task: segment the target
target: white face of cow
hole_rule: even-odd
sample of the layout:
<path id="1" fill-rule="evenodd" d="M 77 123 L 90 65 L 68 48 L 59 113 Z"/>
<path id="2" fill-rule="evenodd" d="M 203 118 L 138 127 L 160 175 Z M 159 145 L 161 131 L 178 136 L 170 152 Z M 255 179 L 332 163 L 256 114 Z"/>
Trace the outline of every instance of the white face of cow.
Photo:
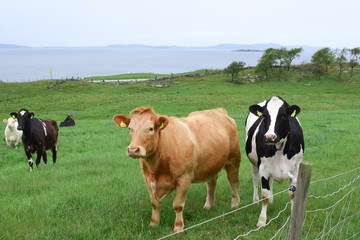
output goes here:
<path id="1" fill-rule="evenodd" d="M 300 112 L 300 108 L 295 105 L 291 106 L 285 101 L 279 97 L 275 96 L 270 99 L 263 107 L 258 105 L 252 105 L 249 109 L 252 113 L 258 116 L 262 116 L 265 128 L 264 139 L 267 144 L 274 144 L 284 142 L 289 133 L 290 125 L 289 121 L 290 117 L 295 117 Z"/>
<path id="2" fill-rule="evenodd" d="M 164 117 L 160 117 L 151 110 L 139 113 L 134 113 L 131 118 L 129 118 L 123 115 L 115 115 L 114 120 L 118 126 L 124 128 L 128 126 L 131 140 L 130 144 L 127 148 L 127 155 L 134 158 L 147 158 L 154 153 L 158 146 L 159 139 L 160 133 L 166 126 L 168 122 L 168 119 Z"/>
<path id="3" fill-rule="evenodd" d="M 5 118 L 4 123 L 6 123 L 8 128 L 11 130 L 15 129 L 17 126 L 16 121 L 17 123 L 17 120 L 13 118 L 9 118 L 6 120 Z"/>
<path id="4" fill-rule="evenodd" d="M 266 141 L 270 142 L 274 142 L 277 140 L 278 134 L 275 133 L 275 131 L 278 132 L 279 129 L 276 131 L 276 123 L 287 118 L 286 114 L 283 110 L 281 113 L 280 111 L 283 104 L 284 106 L 284 101 L 277 97 L 273 97 L 267 104 L 266 108 L 264 112 L 264 117 L 266 116 L 269 123 L 269 126 L 266 133 L 265 132 L 265 137 Z M 285 139 L 278 139 L 277 143 L 278 142 Z M 278 119 L 279 113 L 280 112 L 280 116 L 281 119 Z"/>

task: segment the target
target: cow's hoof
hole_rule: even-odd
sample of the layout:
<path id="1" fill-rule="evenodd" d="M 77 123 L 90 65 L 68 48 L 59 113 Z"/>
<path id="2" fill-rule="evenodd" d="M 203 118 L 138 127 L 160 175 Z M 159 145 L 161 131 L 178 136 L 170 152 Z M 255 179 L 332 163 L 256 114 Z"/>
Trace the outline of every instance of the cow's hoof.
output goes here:
<path id="1" fill-rule="evenodd" d="M 238 208 L 240 206 L 240 202 L 238 201 L 232 201 L 231 206 L 231 208 Z"/>
<path id="2" fill-rule="evenodd" d="M 151 221 L 149 225 L 151 227 L 157 227 L 159 224 L 159 222 L 157 222 Z"/>
<path id="3" fill-rule="evenodd" d="M 203 206 L 204 210 L 209 210 L 214 206 L 207 203 L 205 203 L 204 208 Z"/>
<path id="4" fill-rule="evenodd" d="M 259 220 L 256 226 L 259 227 L 264 227 L 262 228 L 266 227 L 266 221 Z"/>
<path id="5" fill-rule="evenodd" d="M 173 232 L 179 234 L 184 233 L 183 228 L 184 227 L 174 227 Z"/>

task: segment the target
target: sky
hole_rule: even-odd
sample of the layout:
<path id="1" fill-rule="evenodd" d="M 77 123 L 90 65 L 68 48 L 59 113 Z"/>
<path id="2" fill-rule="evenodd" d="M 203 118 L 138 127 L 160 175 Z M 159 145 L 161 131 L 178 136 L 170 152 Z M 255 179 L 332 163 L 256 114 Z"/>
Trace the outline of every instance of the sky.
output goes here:
<path id="1" fill-rule="evenodd" d="M 59 46 L 71 47 L 90 46 L 105 46 L 117 44 L 141 44 L 157 46 L 212 46 L 224 43 L 239 44 L 275 43 L 285 46 L 302 45 L 317 47 L 346 48 L 360 47 L 360 0 L 225 0 L 96 0 L 4 0 L 0 6 L 0 43 L 22 45 L 34 47 Z"/>

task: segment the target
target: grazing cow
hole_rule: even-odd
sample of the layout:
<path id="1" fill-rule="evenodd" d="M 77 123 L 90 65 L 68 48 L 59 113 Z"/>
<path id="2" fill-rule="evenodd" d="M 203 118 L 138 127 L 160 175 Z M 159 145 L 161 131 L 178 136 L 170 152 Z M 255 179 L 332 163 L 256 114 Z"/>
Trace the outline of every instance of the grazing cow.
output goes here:
<path id="1" fill-rule="evenodd" d="M 23 132 L 22 140 L 24 145 L 25 152 L 27 156 L 30 169 L 32 172 L 33 166 L 32 152 L 33 153 L 37 152 L 36 166 L 38 166 L 40 162 L 41 156 L 43 156 L 43 160 L 46 166 L 47 160 L 46 150 L 51 149 L 52 153 L 53 160 L 53 164 L 57 163 L 56 162 L 57 149 L 58 127 L 56 121 L 49 119 L 44 120 L 36 118 L 33 118 L 34 114 L 25 109 L 21 109 L 18 113 L 13 112 L 10 115 L 18 119 L 18 130 L 22 130 Z"/>
<path id="2" fill-rule="evenodd" d="M 22 136 L 22 131 L 20 131 L 17 129 L 18 125 L 17 119 L 13 118 L 6 119 L 4 119 L 3 122 L 7 125 L 4 132 L 5 138 L 7 145 L 8 146 L 10 147 L 12 142 L 14 141 L 15 148 L 17 148 Z"/>
<path id="3" fill-rule="evenodd" d="M 154 113 L 151 107 L 133 109 L 130 119 L 124 115 L 115 115 L 113 119 L 119 127 L 129 127 L 131 141 L 127 149 L 127 155 L 133 158 L 140 158 L 140 164 L 152 204 L 152 214 L 150 225 L 155 227 L 160 221 L 160 214 L 159 210 L 161 201 L 172 191 L 176 190 L 173 205 L 176 215 L 174 226 L 174 232 L 181 232 L 184 227 L 182 212 L 189 187 L 192 182 L 207 182 L 207 196 L 204 208 L 209 209 L 214 206 L 215 189 L 219 171 L 224 167 L 227 172 L 227 177 L 232 190 L 232 198 L 231 207 L 237 207 L 240 203 L 238 188 L 239 183 L 238 174 L 241 158 L 238 131 L 235 121 L 229 117 L 225 109 L 219 109 L 200 111 L 189 114 L 187 118 L 179 118 L 163 116 Z"/>
<path id="4" fill-rule="evenodd" d="M 258 191 L 258 183 L 261 178 L 262 209 L 257 224 L 258 227 L 266 225 L 266 212 L 268 202 L 273 203 L 273 198 L 272 193 L 274 180 L 280 183 L 290 177 L 290 185 L 288 193 L 292 200 L 296 189 L 296 180 L 300 163 L 302 161 L 304 150 L 304 145 L 303 132 L 300 123 L 296 117 L 300 113 L 300 108 L 296 105 L 291 106 L 285 101 L 279 97 L 272 97 L 269 101 L 265 101 L 261 103 L 248 107 L 250 112 L 246 121 L 246 153 L 252 165 L 252 177 L 254 189 L 253 200 L 255 202 L 259 200 Z"/>

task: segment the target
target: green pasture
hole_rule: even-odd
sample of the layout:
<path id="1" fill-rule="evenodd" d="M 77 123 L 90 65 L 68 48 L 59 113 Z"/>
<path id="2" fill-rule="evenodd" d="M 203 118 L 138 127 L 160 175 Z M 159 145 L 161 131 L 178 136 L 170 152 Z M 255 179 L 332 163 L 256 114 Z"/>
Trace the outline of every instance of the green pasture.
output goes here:
<path id="1" fill-rule="evenodd" d="M 148 226 L 151 215 L 151 204 L 139 166 L 139 161 L 126 156 L 126 148 L 129 143 L 128 129 L 119 129 L 111 118 L 116 114 L 127 114 L 133 109 L 140 106 L 152 106 L 158 114 L 181 117 L 195 111 L 223 106 L 237 122 L 241 144 L 242 161 L 239 174 L 241 206 L 252 203 L 251 167 L 244 150 L 245 132 L 245 121 L 249 106 L 278 94 L 290 104 L 298 104 L 302 110 L 298 116 L 304 130 L 305 144 L 304 161 L 313 162 L 312 180 L 324 179 L 360 166 L 360 73 L 353 76 L 354 81 L 338 81 L 330 76 L 319 81 L 311 78 L 297 82 L 295 76 L 288 76 L 285 80 L 235 84 L 231 82 L 229 77 L 220 73 L 194 77 L 182 77 L 169 79 L 169 87 L 157 88 L 143 82 L 123 85 L 103 85 L 90 83 L 86 81 L 70 81 L 50 89 L 46 88 L 56 80 L 25 83 L 0 83 L 0 119 L 8 118 L 10 113 L 25 108 L 35 113 L 35 117 L 55 119 L 59 124 L 70 114 L 76 122 L 75 127 L 59 128 L 58 158 L 56 166 L 51 165 L 51 152 L 48 153 L 48 166 L 41 165 L 30 172 L 22 144 L 16 149 L 7 147 L 3 135 L 0 140 L 0 239 L 156 239 L 172 233 L 175 215 L 172 205 L 173 193 L 164 200 L 161 206 L 161 221 L 159 227 L 153 228 Z M 262 206 L 255 205 L 205 224 L 168 239 L 230 239 L 254 229 Z M 184 212 L 185 227 L 189 227 L 230 211 L 231 191 L 224 171 L 221 171 L 217 186 L 215 207 L 209 211 L 202 210 L 206 196 L 206 185 L 202 183 L 191 185 L 188 195 Z M 310 194 L 323 195 L 334 192 L 360 174 L 360 170 L 338 178 L 310 185 Z M 270 239 L 284 223 L 290 214 L 288 210 L 266 228 L 251 234 L 244 239 Z M 268 220 L 276 216 L 289 200 L 285 193 L 274 197 L 274 204 L 268 206 Z M 328 199 L 308 201 L 308 209 L 327 208 L 344 195 L 343 191 Z M 314 239 L 323 228 L 324 218 L 320 214 L 311 228 L 308 239 Z M 288 183 L 279 184 L 274 182 L 274 193 L 287 189 Z M 354 213 L 359 211 L 359 200 L 348 209 Z M 348 228 L 359 230 L 357 222 L 353 221 Z M 2 135 L 6 125 L 2 122 L 0 129 Z M 359 199 L 359 190 L 353 198 Z M 334 213 L 334 219 L 341 214 Z M 354 183 L 359 185 L 359 179 Z M 285 233 L 281 239 L 286 239 Z"/>

